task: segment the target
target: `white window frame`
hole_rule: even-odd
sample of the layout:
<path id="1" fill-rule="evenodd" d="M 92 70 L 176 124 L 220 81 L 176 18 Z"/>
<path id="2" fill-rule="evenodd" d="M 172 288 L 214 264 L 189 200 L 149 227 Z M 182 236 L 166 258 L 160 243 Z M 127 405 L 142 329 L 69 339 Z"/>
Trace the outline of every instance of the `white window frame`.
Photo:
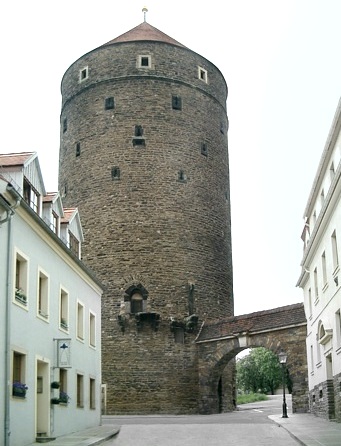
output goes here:
<path id="1" fill-rule="evenodd" d="M 208 74 L 207 70 L 199 66 L 198 67 L 198 77 L 199 79 L 207 84 L 208 82 Z"/>
<path id="2" fill-rule="evenodd" d="M 77 339 L 83 342 L 85 338 L 84 333 L 84 331 L 85 309 L 84 304 L 79 300 L 77 300 L 76 315 L 77 320 L 76 321 L 76 333 Z"/>
<path id="3" fill-rule="evenodd" d="M 60 287 L 59 298 L 59 328 L 63 331 L 68 332 L 69 330 L 69 292 L 62 286 Z"/>
<path id="4" fill-rule="evenodd" d="M 37 316 L 46 321 L 50 320 L 49 319 L 49 294 L 50 278 L 48 274 L 42 269 L 38 267 L 37 286 Z"/>
<path id="5" fill-rule="evenodd" d="M 151 69 L 152 60 L 151 55 L 147 55 L 145 54 L 143 55 L 139 55 L 137 59 L 137 67 L 141 69 Z M 144 59 L 147 58 L 148 60 L 148 64 L 147 66 L 142 64 L 142 60 Z"/>
<path id="6" fill-rule="evenodd" d="M 29 301 L 28 297 L 29 283 L 29 257 L 24 254 L 23 252 L 16 248 L 15 247 L 14 264 L 14 269 L 13 267 L 14 275 L 13 282 L 14 286 L 13 293 L 13 302 L 23 308 L 28 310 L 28 305 Z M 26 298 L 26 300 L 19 296 L 23 294 Z M 20 265 L 18 274 L 18 268 L 17 261 Z"/>
<path id="7" fill-rule="evenodd" d="M 96 315 L 94 312 L 90 311 L 89 312 L 89 346 L 93 348 L 97 347 L 96 346 Z"/>
<path id="8" fill-rule="evenodd" d="M 88 79 L 89 75 L 89 70 L 88 66 L 86 66 L 79 70 L 79 83 L 81 83 Z"/>

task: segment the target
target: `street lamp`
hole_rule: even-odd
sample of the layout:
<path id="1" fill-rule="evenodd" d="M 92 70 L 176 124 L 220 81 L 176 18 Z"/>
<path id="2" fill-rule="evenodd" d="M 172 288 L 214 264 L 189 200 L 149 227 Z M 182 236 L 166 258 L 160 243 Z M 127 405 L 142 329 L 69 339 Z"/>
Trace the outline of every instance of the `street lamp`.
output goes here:
<path id="1" fill-rule="evenodd" d="M 286 383 L 285 376 L 285 371 L 287 359 L 287 356 L 285 352 L 281 351 L 278 355 L 280 364 L 282 365 L 283 385 L 283 395 L 282 414 L 282 418 L 288 418 L 287 411 L 286 399 L 285 394 L 285 387 Z"/>

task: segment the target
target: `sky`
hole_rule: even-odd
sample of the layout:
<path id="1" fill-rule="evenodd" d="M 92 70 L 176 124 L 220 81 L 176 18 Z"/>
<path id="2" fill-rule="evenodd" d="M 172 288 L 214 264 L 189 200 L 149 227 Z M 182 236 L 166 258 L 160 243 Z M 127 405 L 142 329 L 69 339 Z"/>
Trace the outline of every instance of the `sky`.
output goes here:
<path id="1" fill-rule="evenodd" d="M 2 117 L 0 153 L 37 151 L 47 191 L 57 191 L 59 139 L 59 119 L 61 103 L 60 84 L 63 74 L 72 63 L 84 54 L 140 24 L 143 20 L 142 7 L 147 6 L 147 22 L 215 64 L 223 74 L 228 86 L 227 110 L 230 124 L 228 136 L 229 144 L 234 295 L 236 315 L 303 302 L 302 290 L 296 287 L 303 250 L 301 237 L 304 210 L 340 96 L 341 71 L 340 40 L 341 0 L 214 0 L 208 1 L 126 0 L 122 2 L 102 0 L 61 0 L 57 2 L 37 0 L 8 0 L 2 6 L 0 33 L 2 64 L 0 72 Z"/>

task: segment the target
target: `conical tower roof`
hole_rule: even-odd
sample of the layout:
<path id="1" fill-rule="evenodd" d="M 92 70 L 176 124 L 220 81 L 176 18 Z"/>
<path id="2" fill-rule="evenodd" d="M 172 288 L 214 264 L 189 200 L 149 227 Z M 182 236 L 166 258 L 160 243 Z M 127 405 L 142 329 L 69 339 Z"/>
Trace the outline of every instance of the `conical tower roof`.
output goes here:
<path id="1" fill-rule="evenodd" d="M 125 42 L 144 41 L 153 41 L 162 42 L 186 48 L 186 47 L 177 41 L 156 28 L 152 26 L 146 22 L 142 22 L 141 24 L 135 27 L 129 31 L 104 44 L 103 46 L 119 43 Z"/>

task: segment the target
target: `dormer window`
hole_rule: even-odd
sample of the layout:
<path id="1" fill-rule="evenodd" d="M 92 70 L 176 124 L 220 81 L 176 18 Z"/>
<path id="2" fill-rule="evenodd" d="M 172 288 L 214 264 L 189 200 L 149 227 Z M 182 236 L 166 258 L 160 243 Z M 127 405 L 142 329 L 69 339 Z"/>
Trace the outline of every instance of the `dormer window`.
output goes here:
<path id="1" fill-rule="evenodd" d="M 24 199 L 35 212 L 39 215 L 40 207 L 40 198 L 39 194 L 34 188 L 28 181 L 25 177 L 24 181 L 23 190 L 23 195 Z"/>
<path id="2" fill-rule="evenodd" d="M 151 56 L 149 55 L 139 55 L 138 58 L 138 68 L 151 68 Z"/>

